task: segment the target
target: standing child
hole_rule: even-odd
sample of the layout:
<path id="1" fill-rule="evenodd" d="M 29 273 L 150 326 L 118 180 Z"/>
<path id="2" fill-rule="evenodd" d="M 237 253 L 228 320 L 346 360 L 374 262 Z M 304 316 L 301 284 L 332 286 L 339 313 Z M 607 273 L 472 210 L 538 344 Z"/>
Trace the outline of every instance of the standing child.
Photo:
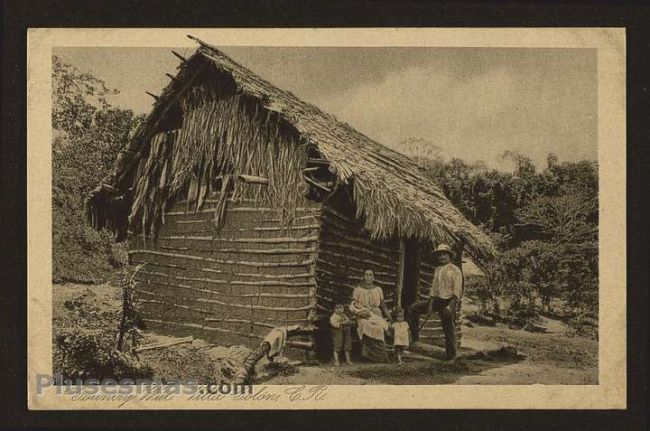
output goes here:
<path id="1" fill-rule="evenodd" d="M 333 346 L 334 366 L 340 366 L 339 357 L 339 352 L 343 350 L 345 357 L 346 363 L 351 365 L 350 353 L 352 348 L 352 339 L 351 326 L 353 325 L 353 321 L 345 314 L 344 304 L 336 304 L 334 312 L 330 318 L 330 322 L 333 342 Z"/>
<path id="2" fill-rule="evenodd" d="M 403 366 L 402 355 L 405 349 L 409 346 L 409 342 L 410 336 L 408 323 L 404 319 L 404 311 L 400 309 L 395 312 L 395 321 L 392 325 L 393 332 L 394 336 L 394 345 L 397 356 L 398 364 Z"/>

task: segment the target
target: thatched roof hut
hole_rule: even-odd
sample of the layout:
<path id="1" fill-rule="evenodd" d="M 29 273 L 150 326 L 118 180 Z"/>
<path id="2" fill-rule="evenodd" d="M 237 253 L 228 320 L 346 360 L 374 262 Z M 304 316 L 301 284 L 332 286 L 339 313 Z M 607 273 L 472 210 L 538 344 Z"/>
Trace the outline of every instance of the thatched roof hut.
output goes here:
<path id="1" fill-rule="evenodd" d="M 405 240 L 420 252 L 422 266 L 427 261 L 428 251 L 436 244 L 445 243 L 466 251 L 477 263 L 491 258 L 495 251 L 488 237 L 461 214 L 412 160 L 374 141 L 328 114 L 265 81 L 212 46 L 194 38 L 200 46 L 190 58 L 182 60 L 178 72 L 157 99 L 153 110 L 136 131 L 116 162 L 113 174 L 93 192 L 88 201 L 89 218 L 95 227 L 113 229 L 122 237 L 138 238 L 140 249 L 183 250 L 186 256 L 193 248 L 191 231 L 185 230 L 199 214 L 209 214 L 211 249 L 200 249 L 203 260 L 225 249 L 215 249 L 214 241 L 224 240 L 230 217 L 236 225 L 236 217 L 228 212 L 249 201 L 249 208 L 275 214 L 276 228 L 285 233 L 296 227 L 304 227 L 299 220 L 312 216 L 319 220 L 318 227 L 307 236 L 315 238 L 308 248 L 313 251 L 311 272 L 318 292 L 318 274 L 329 275 L 333 296 L 339 295 L 336 285 L 345 284 L 332 268 L 319 270 L 322 250 L 333 259 L 342 259 L 335 266 L 347 265 L 349 259 L 334 250 L 349 240 L 348 249 L 375 249 L 376 255 L 393 263 L 384 265 L 386 290 L 403 282 Z M 161 245 L 160 240 L 177 241 L 179 235 L 167 235 L 174 224 L 185 233 L 183 247 L 173 244 Z M 235 231 L 240 232 L 256 228 L 254 224 L 269 221 L 257 219 Z M 275 247 L 277 255 L 270 249 L 264 256 L 275 258 L 288 255 Z M 424 287 L 433 268 L 421 271 Z M 359 273 L 344 275 L 354 281 Z M 333 230 L 339 233 L 329 239 L 325 238 Z M 188 220 L 172 221 L 177 216 Z M 324 312 L 329 305 L 320 305 Z"/>

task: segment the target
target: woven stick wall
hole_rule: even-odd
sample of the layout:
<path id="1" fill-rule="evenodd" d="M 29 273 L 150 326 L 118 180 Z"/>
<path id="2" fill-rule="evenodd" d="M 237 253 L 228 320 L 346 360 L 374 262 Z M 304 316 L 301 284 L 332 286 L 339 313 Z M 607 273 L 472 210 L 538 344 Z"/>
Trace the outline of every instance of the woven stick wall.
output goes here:
<path id="1" fill-rule="evenodd" d="M 315 317 L 315 253 L 320 223 L 320 206 L 316 204 L 295 208 L 296 215 L 290 228 L 286 228 L 275 210 L 255 199 L 228 203 L 223 227 L 218 236 L 212 236 L 212 219 L 218 196 L 207 198 L 199 211 L 187 211 L 186 201 L 177 203 L 165 215 L 165 220 L 155 241 L 140 235 L 131 238 L 130 255 L 132 263 L 147 263 L 138 274 L 137 298 L 145 321 L 152 327 L 174 334 L 190 333 L 221 343 L 233 342 L 253 345 L 273 327 L 296 324 L 309 325 Z"/>

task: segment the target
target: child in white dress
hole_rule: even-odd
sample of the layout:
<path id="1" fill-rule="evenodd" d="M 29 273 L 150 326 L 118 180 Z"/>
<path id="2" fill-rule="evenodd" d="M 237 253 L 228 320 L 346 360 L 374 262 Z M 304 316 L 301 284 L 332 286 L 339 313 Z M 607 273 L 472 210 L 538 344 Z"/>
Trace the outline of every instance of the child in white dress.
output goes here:
<path id="1" fill-rule="evenodd" d="M 395 311 L 394 316 L 395 320 L 392 326 L 394 338 L 394 345 L 397 357 L 398 363 L 401 367 L 403 365 L 402 356 L 403 352 L 410 345 L 410 336 L 409 325 L 404 319 L 404 314 L 403 310 L 399 309 Z"/>

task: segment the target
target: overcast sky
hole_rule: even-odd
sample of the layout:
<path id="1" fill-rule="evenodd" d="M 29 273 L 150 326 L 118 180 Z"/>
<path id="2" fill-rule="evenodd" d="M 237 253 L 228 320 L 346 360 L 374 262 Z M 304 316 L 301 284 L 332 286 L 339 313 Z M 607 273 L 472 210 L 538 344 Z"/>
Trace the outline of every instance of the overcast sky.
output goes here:
<path id="1" fill-rule="evenodd" d="M 548 153 L 554 153 L 562 160 L 597 160 L 597 88 L 596 51 L 590 49 L 404 48 L 220 47 L 224 52 L 263 78 L 332 114 L 380 143 L 396 148 L 399 142 L 411 137 L 425 139 L 442 148 L 445 157 L 460 157 L 468 161 L 482 160 L 492 167 L 507 169 L 508 165 L 498 161 L 498 156 L 505 150 L 517 151 L 530 157 L 542 168 Z M 142 113 L 148 112 L 153 100 L 145 91 L 158 94 L 169 81 L 164 72 L 175 74 L 178 59 L 166 48 L 59 48 L 54 51 L 62 60 L 105 80 L 108 86 L 119 89 L 121 93 L 110 100 L 115 104 Z M 194 49 L 176 48 L 187 57 Z"/>

